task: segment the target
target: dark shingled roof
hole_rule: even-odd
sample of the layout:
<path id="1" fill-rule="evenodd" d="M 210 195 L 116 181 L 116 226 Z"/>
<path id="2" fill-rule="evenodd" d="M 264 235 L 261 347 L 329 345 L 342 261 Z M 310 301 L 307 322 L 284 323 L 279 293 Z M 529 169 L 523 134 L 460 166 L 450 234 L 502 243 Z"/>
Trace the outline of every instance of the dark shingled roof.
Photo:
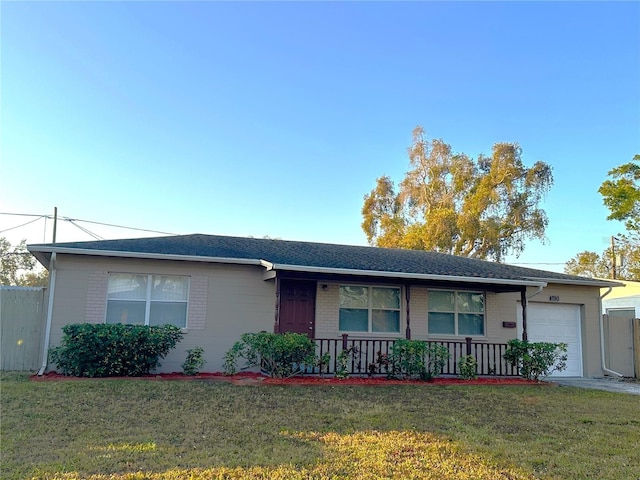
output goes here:
<path id="1" fill-rule="evenodd" d="M 29 249 L 42 261 L 43 256 L 37 254 L 64 250 L 65 254 L 77 250 L 81 253 L 128 252 L 128 253 L 196 257 L 265 260 L 273 264 L 317 268 L 342 269 L 424 275 L 439 275 L 451 277 L 471 277 L 481 279 L 495 279 L 513 281 L 524 281 L 539 280 L 557 283 L 578 283 L 596 286 L 614 285 L 615 283 L 575 276 L 450 255 L 437 252 L 317 243 L 269 239 L 194 234 L 180 236 L 29 245 Z"/>

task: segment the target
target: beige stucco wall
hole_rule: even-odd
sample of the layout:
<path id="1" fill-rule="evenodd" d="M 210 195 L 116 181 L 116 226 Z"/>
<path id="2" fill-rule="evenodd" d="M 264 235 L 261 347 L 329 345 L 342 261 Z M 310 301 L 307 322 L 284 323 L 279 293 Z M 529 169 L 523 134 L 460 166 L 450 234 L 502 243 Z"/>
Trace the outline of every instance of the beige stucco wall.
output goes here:
<path id="1" fill-rule="evenodd" d="M 258 266 L 212 264 L 189 262 L 125 259 L 92 258 L 64 255 L 57 255 L 57 274 L 52 321 L 51 346 L 59 345 L 62 335 L 62 326 L 71 323 L 104 323 L 106 308 L 106 286 L 109 272 L 176 275 L 191 276 L 187 326 L 183 339 L 162 362 L 160 372 L 180 371 L 188 349 L 198 346 L 202 347 L 207 363 L 203 369 L 207 371 L 221 371 L 224 354 L 243 333 L 265 330 L 272 331 L 274 320 L 275 282 L 262 280 L 263 268 Z"/>

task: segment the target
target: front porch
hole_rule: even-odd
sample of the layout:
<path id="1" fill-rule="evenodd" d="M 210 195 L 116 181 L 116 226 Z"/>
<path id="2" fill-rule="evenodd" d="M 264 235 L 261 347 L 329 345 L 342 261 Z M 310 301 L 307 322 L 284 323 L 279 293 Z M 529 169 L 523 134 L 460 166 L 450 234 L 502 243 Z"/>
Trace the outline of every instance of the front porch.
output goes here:
<path id="1" fill-rule="evenodd" d="M 380 356 L 385 356 L 389 354 L 392 346 L 397 339 L 365 339 L 343 334 L 341 338 L 317 338 L 313 339 L 316 344 L 318 356 L 329 352 L 330 361 L 320 369 L 307 369 L 304 374 L 324 374 L 333 375 L 337 372 L 338 358 L 343 351 L 351 351 L 347 365 L 347 374 L 356 376 L 377 375 L 387 374 L 380 362 Z M 517 368 L 505 361 L 503 357 L 507 347 L 506 343 L 473 342 L 471 336 L 462 341 L 425 341 L 429 344 L 441 345 L 447 348 L 450 354 L 449 360 L 439 372 L 443 375 L 459 375 L 458 362 L 462 356 L 473 355 L 477 362 L 477 374 L 481 376 L 519 376 Z"/>

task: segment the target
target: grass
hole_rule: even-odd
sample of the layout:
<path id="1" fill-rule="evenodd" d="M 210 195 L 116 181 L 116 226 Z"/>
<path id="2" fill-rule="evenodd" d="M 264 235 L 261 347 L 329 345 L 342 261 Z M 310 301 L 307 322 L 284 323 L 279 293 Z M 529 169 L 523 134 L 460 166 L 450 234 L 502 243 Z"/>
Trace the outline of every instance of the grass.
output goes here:
<path id="1" fill-rule="evenodd" d="M 34 382 L 19 374 L 2 374 L 0 387 L 1 415 L 1 478 L 189 479 L 222 478 L 403 478 L 504 479 L 559 478 L 640 479 L 640 402 L 637 396 L 555 386 L 388 386 L 381 387 L 345 386 L 237 386 L 219 382 L 187 381 L 98 380 Z"/>

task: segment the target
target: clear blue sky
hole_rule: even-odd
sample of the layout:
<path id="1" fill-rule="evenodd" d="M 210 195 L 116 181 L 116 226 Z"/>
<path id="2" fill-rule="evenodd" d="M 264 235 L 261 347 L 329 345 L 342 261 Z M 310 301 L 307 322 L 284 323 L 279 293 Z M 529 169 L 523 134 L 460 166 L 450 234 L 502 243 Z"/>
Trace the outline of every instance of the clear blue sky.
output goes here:
<path id="1" fill-rule="evenodd" d="M 543 204 L 550 220 L 547 245 L 532 241 L 517 262 L 562 272 L 562 264 L 582 250 L 604 251 L 611 235 L 624 230 L 619 223 L 606 221 L 607 212 L 597 190 L 611 168 L 631 160 L 640 150 L 640 4 L 636 2 L 492 2 L 409 2 L 405 3 L 359 2 L 1 2 L 1 127 L 0 212 L 51 214 L 55 205 L 62 216 L 171 232 L 252 236 L 352 244 L 367 244 L 360 226 L 363 196 L 374 187 L 376 177 L 386 174 L 399 181 L 408 167 L 407 149 L 414 126 L 422 125 L 431 138 L 440 138 L 467 155 L 489 154 L 494 142 L 520 142 L 527 166 L 540 159 L 554 167 L 555 185 Z M 3 234 L 36 242 L 44 240 L 42 224 L 35 234 L 26 227 Z M 26 222 L 28 218 L 0 216 L 0 230 Z M 65 239 L 89 240 L 81 231 L 74 228 Z M 135 237 L 133 231 L 100 234 Z"/>

